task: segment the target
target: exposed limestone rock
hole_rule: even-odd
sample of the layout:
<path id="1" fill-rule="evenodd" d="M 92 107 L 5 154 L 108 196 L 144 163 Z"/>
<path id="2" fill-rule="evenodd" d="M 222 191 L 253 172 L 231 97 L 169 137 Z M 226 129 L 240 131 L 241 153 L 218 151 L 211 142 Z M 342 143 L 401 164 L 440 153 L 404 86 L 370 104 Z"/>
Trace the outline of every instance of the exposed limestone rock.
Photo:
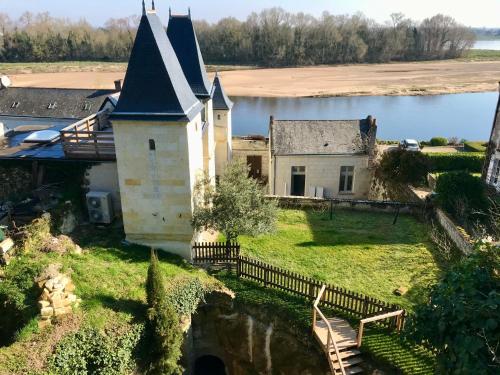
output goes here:
<path id="1" fill-rule="evenodd" d="M 60 232 L 64 234 L 69 234 L 73 232 L 78 224 L 78 221 L 76 216 L 74 213 L 72 205 L 70 201 L 66 201 L 68 202 L 65 202 L 64 208 L 61 214 L 61 224 L 59 227 Z"/>
<path id="2" fill-rule="evenodd" d="M 64 235 L 60 235 L 56 237 L 51 236 L 45 239 L 42 245 L 41 250 L 43 252 L 48 252 L 46 253 L 54 252 L 60 254 L 64 254 L 68 252 L 78 254 L 82 254 L 82 249 L 76 244 L 73 241 L 70 237 Z"/>
<path id="3" fill-rule="evenodd" d="M 53 317 L 58 317 L 72 313 L 73 307 L 78 307 L 81 301 L 74 293 L 75 287 L 68 275 L 60 273 L 61 266 L 56 264 L 50 264 L 36 280 L 39 286 L 42 290 L 38 303 L 40 311 L 41 319 L 38 326 L 42 329 L 50 325 Z"/>

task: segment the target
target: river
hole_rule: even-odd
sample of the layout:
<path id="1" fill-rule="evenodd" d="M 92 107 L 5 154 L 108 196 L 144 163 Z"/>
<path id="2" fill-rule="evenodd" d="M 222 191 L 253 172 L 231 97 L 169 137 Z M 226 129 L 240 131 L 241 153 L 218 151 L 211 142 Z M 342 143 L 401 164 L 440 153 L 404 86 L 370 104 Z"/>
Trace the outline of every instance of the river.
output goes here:
<path id="1" fill-rule="evenodd" d="M 475 42 L 473 49 L 484 50 L 500 50 L 500 40 L 479 40 Z"/>
<path id="2" fill-rule="evenodd" d="M 258 134 L 268 135 L 269 115 L 273 115 L 278 119 L 359 119 L 371 115 L 377 118 L 379 139 L 394 140 L 413 138 L 420 140 L 427 140 L 435 136 L 454 137 L 470 140 L 488 140 L 490 133 L 498 96 L 497 92 L 453 94 L 430 96 L 375 96 L 312 98 L 290 98 L 234 97 L 230 98 L 236 103 L 233 109 L 233 134 L 238 135 Z"/>

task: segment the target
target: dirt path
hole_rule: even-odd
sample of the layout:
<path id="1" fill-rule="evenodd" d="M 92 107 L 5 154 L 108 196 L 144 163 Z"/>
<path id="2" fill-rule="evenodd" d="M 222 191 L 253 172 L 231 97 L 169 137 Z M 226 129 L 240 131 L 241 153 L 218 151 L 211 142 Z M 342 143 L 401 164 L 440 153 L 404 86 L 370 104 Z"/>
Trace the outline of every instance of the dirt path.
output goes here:
<path id="1" fill-rule="evenodd" d="M 386 95 L 427 95 L 449 93 L 493 91 L 497 89 L 500 78 L 500 61 L 440 61 L 432 62 L 377 64 L 367 64 L 274 69 L 237 70 L 220 72 L 224 85 L 229 95 L 240 96 L 290 97 L 325 96 Z M 86 88 L 113 88 L 113 81 L 124 77 L 124 72 L 79 72 L 16 74 L 11 77 L 15 86 Z"/>

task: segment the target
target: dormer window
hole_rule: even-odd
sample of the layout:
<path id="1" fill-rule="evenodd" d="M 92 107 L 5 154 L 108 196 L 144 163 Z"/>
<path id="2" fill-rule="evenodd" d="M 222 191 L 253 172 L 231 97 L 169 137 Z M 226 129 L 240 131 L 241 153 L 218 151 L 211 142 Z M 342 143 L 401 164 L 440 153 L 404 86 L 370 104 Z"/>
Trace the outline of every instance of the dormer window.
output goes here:
<path id="1" fill-rule="evenodd" d="M 20 102 L 15 101 L 17 102 L 13 102 L 11 106 L 12 109 L 17 108 L 19 107 L 20 103 Z"/>
<path id="2" fill-rule="evenodd" d="M 55 109 L 57 105 L 57 103 L 55 102 L 50 102 L 47 107 L 47 109 Z"/>
<path id="3" fill-rule="evenodd" d="M 91 103 L 84 103 L 83 108 L 84 111 L 90 111 L 92 106 Z"/>

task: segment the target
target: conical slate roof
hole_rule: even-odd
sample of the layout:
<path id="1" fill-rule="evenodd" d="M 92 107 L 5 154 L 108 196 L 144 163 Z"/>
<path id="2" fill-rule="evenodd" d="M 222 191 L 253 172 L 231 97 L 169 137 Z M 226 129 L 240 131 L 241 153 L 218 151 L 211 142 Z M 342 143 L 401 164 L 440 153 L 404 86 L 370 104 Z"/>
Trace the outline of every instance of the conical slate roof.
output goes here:
<path id="1" fill-rule="evenodd" d="M 118 118 L 153 118 L 172 121 L 178 121 L 190 120 L 203 109 L 203 104 L 195 97 L 187 81 L 160 19 L 153 11 L 142 16 L 130 58 L 123 86 L 118 103 L 111 117 Z"/>
<path id="2" fill-rule="evenodd" d="M 193 25 L 190 16 L 171 15 L 167 29 L 167 35 L 175 51 L 187 80 L 194 94 L 199 98 L 206 98 L 210 97 L 211 85 L 206 72 L 205 66 Z"/>
<path id="3" fill-rule="evenodd" d="M 213 84 L 212 101 L 214 110 L 229 110 L 233 107 L 233 102 L 229 99 L 225 92 L 219 77 L 216 73 Z"/>

